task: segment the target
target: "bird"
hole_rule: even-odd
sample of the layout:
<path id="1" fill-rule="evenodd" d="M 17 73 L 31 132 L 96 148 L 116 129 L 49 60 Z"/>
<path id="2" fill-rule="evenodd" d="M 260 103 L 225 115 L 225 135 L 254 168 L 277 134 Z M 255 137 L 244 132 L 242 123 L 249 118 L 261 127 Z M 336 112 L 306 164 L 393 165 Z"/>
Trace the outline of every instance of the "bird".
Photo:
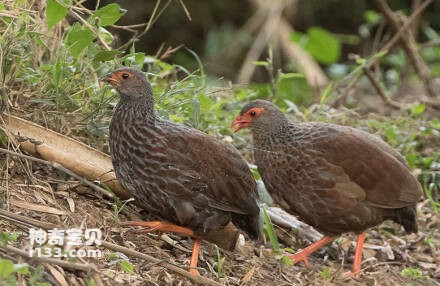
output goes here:
<path id="1" fill-rule="evenodd" d="M 359 276 L 362 257 L 362 249 L 367 229 L 380 224 L 387 219 L 401 224 L 407 233 L 414 233 L 418 232 L 417 221 L 416 204 L 423 194 L 421 185 L 412 174 L 404 158 L 394 149 L 377 136 L 352 127 L 316 122 L 293 123 L 274 103 L 259 99 L 246 104 L 232 123 L 235 132 L 249 127 L 252 135 L 254 159 L 265 186 L 275 202 L 291 214 L 295 215 L 324 234 L 323 238 L 294 254 L 288 256 L 295 264 L 302 261 L 308 266 L 307 256 L 329 243 L 343 233 L 352 232 L 358 234 L 354 260 L 351 272 L 345 273 L 353 277 Z"/>
<path id="2" fill-rule="evenodd" d="M 115 108 L 109 127 L 109 143 L 112 162 L 117 178 L 123 187 L 132 193 L 134 197 L 144 209 L 160 218 L 158 221 L 127 221 L 123 225 L 140 226 L 151 231 L 180 233 L 192 237 L 194 241 L 193 251 L 190 266 L 190 273 L 198 276 L 197 263 L 200 243 L 204 236 L 213 231 L 221 230 L 231 221 L 238 227 L 249 234 L 251 238 L 258 239 L 260 232 L 260 212 L 256 182 L 245 160 L 233 146 L 225 143 L 212 136 L 190 127 L 163 119 L 155 113 L 152 88 L 143 72 L 132 68 L 122 67 L 103 76 L 101 80 L 111 85 L 119 94 L 120 99 Z"/>

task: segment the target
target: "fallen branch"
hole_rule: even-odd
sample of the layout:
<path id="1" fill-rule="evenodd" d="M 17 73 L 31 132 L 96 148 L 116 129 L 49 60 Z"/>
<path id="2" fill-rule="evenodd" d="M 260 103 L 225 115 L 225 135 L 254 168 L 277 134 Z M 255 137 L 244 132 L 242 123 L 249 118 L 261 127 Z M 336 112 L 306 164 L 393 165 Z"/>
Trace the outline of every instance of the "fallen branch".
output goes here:
<path id="1" fill-rule="evenodd" d="M 0 153 L 8 154 L 9 155 L 22 158 L 39 163 L 44 164 L 61 171 L 75 178 L 85 185 L 100 193 L 106 197 L 112 199 L 116 197 L 110 192 L 103 188 L 99 186 L 94 184 L 86 179 L 80 176 L 68 169 L 64 167 L 56 162 L 52 162 L 41 159 L 23 154 L 5 149 L 4 148 L 0 148 Z"/>
<path id="2" fill-rule="evenodd" d="M 203 285 L 221 286 L 222 284 L 208 278 L 201 276 L 194 276 L 187 271 L 175 265 L 160 259 L 155 258 L 149 255 L 124 247 L 105 241 L 101 241 L 102 246 L 110 250 L 119 252 L 142 259 L 149 262 L 163 267 L 175 273 L 190 279 L 194 282 Z M 37 227 L 47 230 L 56 228 L 63 229 L 63 226 L 56 225 L 51 223 L 43 222 L 7 211 L 0 208 L 0 217 L 16 222 L 27 225 L 31 225 Z M 80 267 L 76 270 L 91 271 L 97 271 L 96 266 L 89 264 L 84 264 L 78 265 L 55 259 L 47 258 L 41 258 L 33 257 L 36 261 L 55 264 L 66 268 L 71 267 Z M 13 249 L 11 251 L 21 256 L 28 257 L 29 259 L 29 254 L 25 252 L 10 246 L 0 248 L 7 250 Z M 60 264 L 60 262 L 64 262 L 69 264 Z"/>
<path id="3" fill-rule="evenodd" d="M 291 215 L 285 211 L 278 207 L 266 207 L 266 210 L 272 222 L 277 225 L 283 227 L 296 229 L 301 237 L 303 237 L 312 242 L 319 240 L 323 235 L 317 231 L 312 227 L 298 220 L 295 216 Z"/>
<path id="4" fill-rule="evenodd" d="M 117 180 L 113 168 L 110 157 L 106 154 L 95 149 L 83 143 L 36 124 L 9 114 L 2 114 L 3 129 L 8 137 L 25 152 L 31 155 L 39 157 L 47 161 L 56 163 L 76 174 L 83 177 L 88 180 L 97 181 L 104 183 L 119 197 L 126 200 L 132 196 L 125 190 L 124 190 Z"/>

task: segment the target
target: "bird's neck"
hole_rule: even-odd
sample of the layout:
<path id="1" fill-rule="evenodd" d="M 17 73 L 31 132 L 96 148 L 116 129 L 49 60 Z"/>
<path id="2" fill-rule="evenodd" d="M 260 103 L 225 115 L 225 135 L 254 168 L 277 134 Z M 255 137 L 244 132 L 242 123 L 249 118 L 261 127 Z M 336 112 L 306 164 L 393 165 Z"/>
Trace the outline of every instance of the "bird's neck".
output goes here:
<path id="1" fill-rule="evenodd" d="M 152 96 L 145 96 L 133 98 L 134 97 L 125 98 L 121 94 L 121 99 L 117 105 L 115 113 L 120 113 L 127 114 L 134 118 L 140 119 L 144 119 L 148 122 L 154 123 L 155 119 L 154 105 L 154 101 Z"/>
<path id="2" fill-rule="evenodd" d="M 252 132 L 253 140 L 255 146 L 262 145 L 268 146 L 275 145 L 280 143 L 282 144 L 284 139 L 286 138 L 285 134 L 289 134 L 292 128 L 295 128 L 295 125 L 289 121 L 286 117 L 282 117 L 275 120 L 268 121 L 263 124 L 259 124 L 259 125 L 252 128 Z"/>

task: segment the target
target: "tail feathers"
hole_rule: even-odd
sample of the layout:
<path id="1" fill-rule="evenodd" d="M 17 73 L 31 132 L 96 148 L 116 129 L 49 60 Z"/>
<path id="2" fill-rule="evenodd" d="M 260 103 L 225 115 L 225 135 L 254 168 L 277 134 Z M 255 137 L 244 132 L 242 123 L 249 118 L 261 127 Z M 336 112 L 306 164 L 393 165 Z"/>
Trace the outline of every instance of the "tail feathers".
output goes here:
<path id="1" fill-rule="evenodd" d="M 417 233 L 418 231 L 416 206 L 414 205 L 398 209 L 396 211 L 395 217 L 392 219 L 396 222 L 402 225 L 407 233 Z"/>

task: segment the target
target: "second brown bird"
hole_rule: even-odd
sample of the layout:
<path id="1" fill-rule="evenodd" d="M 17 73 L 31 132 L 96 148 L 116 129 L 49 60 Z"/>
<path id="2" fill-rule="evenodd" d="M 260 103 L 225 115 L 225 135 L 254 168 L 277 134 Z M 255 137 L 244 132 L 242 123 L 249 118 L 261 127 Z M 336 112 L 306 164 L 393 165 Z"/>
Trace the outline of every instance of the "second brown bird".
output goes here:
<path id="1" fill-rule="evenodd" d="M 294 124 L 272 103 L 262 100 L 257 100 L 246 104 L 232 124 L 237 130 L 248 127 L 252 130 L 254 156 L 259 171 L 266 186 L 274 201 L 286 210 L 298 216 L 304 221 L 324 233 L 325 237 L 291 257 L 294 262 L 304 261 L 307 265 L 307 256 L 333 240 L 340 234 L 346 232 L 354 232 L 359 233 L 352 273 L 359 274 L 363 244 L 366 229 L 379 224 L 386 220 L 392 220 L 402 225 L 407 232 L 417 232 L 416 211 L 416 204 L 422 195 L 422 187 L 411 173 L 409 168 L 402 156 L 378 137 L 354 128 L 324 123 L 304 123 Z"/>

